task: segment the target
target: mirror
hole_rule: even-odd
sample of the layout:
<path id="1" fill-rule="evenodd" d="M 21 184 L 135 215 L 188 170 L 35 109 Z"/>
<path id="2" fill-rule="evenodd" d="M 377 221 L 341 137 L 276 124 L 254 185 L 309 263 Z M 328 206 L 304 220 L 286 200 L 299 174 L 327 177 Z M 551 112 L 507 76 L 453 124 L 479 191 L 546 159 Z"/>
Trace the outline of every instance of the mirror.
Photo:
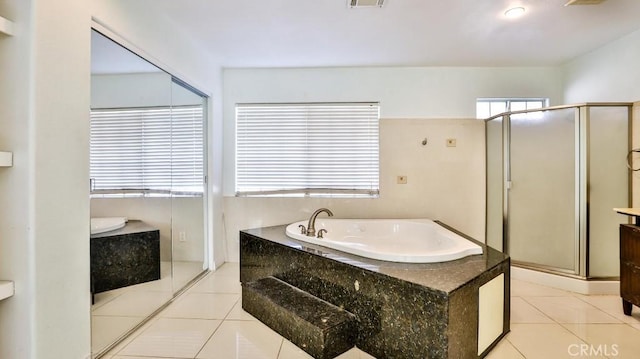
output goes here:
<path id="1" fill-rule="evenodd" d="M 205 269 L 205 211 L 205 199 L 204 164 L 206 163 L 205 126 L 206 97 L 202 96 L 190 89 L 188 85 L 174 79 L 171 84 L 172 124 L 172 139 L 171 143 L 172 161 L 172 217 L 172 277 L 174 291 L 182 288 Z"/>
<path id="2" fill-rule="evenodd" d="M 92 29 L 91 119 L 90 156 L 92 233 L 91 237 L 92 355 L 97 358 L 142 323 L 206 270 L 205 251 L 206 215 L 205 206 L 206 140 L 205 122 L 207 97 L 96 31 Z"/>

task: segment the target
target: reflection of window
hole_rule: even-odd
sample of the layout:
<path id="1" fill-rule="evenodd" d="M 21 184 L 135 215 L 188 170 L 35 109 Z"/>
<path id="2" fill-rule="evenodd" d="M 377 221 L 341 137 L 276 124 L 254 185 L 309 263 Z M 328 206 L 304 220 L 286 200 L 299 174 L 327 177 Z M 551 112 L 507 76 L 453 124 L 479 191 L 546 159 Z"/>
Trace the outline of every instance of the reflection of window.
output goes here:
<path id="1" fill-rule="evenodd" d="M 90 161 L 90 173 L 93 193 L 170 194 L 182 194 L 201 195 L 203 191 L 203 114 L 201 106 L 182 106 L 178 107 L 156 107 L 91 110 Z"/>
<path id="2" fill-rule="evenodd" d="M 236 195 L 269 195 L 288 196 L 315 195 L 376 197 L 379 191 L 379 103 L 309 103 L 305 104 L 237 104 L 236 109 Z"/>
<path id="3" fill-rule="evenodd" d="M 477 119 L 484 119 L 506 112 L 528 110 L 542 108 L 547 106 L 548 99 L 540 98 L 483 98 L 477 100 L 476 106 L 477 106 Z"/>

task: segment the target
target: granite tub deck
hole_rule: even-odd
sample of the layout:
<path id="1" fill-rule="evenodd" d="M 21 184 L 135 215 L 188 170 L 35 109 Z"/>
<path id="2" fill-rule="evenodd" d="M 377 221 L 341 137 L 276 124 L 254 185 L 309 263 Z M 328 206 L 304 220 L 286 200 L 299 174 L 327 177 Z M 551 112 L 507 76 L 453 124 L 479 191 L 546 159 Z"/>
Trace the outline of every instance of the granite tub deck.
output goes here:
<path id="1" fill-rule="evenodd" d="M 240 279 L 242 283 L 242 305 L 244 310 L 252 314 L 311 355 L 317 358 L 331 358 L 354 346 L 378 358 L 480 358 L 485 356 L 509 330 L 510 302 L 510 258 L 506 255 L 482 244 L 484 253 L 448 262 L 424 264 L 398 263 L 374 260 L 295 240 L 285 235 L 285 225 L 240 231 Z M 337 311 L 327 310 L 330 315 L 335 316 L 338 329 L 345 327 L 353 331 L 334 343 L 335 333 L 328 333 L 332 328 L 322 328 L 323 310 L 309 303 L 309 298 L 300 301 L 281 283 L 334 307 Z M 262 290 L 269 281 L 278 281 L 274 288 Z M 355 317 L 354 327 L 349 327 L 349 314 Z M 296 332 L 297 337 L 291 338 L 291 332 Z"/>
<path id="2" fill-rule="evenodd" d="M 112 231 L 91 235 L 90 240 L 91 293 L 93 294 L 128 286 L 160 279 L 160 241 L 159 230 L 141 221 L 135 220 L 130 220 L 125 227 Z"/>

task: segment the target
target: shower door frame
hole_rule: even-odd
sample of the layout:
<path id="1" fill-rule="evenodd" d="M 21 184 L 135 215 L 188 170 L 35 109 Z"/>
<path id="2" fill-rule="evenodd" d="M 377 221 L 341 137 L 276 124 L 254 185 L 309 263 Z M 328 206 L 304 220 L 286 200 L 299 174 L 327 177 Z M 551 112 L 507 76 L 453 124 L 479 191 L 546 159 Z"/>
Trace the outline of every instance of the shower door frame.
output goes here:
<path id="1" fill-rule="evenodd" d="M 519 267 L 554 274 L 583 279 L 591 279 L 589 272 L 589 222 L 588 207 L 590 202 L 588 188 L 590 153 L 589 145 L 590 125 L 590 107 L 627 107 L 628 111 L 628 151 L 632 145 L 633 103 L 621 102 L 599 102 L 547 107 L 538 109 L 507 112 L 486 119 L 485 124 L 500 117 L 502 121 L 502 176 L 503 180 L 502 189 L 502 249 L 504 253 L 510 254 L 510 223 L 509 219 L 511 179 L 511 115 L 567 109 L 575 108 L 575 157 L 575 209 L 574 268 L 570 269 L 512 259 L 512 264 Z M 627 192 L 628 204 L 632 202 L 632 174 L 629 170 L 628 177 L 628 188 Z M 488 144 L 488 131 L 485 126 L 485 138 Z M 487 207 L 489 201 L 487 192 Z M 485 163 L 489 163 L 488 158 Z M 487 189 L 489 185 L 487 181 Z"/>

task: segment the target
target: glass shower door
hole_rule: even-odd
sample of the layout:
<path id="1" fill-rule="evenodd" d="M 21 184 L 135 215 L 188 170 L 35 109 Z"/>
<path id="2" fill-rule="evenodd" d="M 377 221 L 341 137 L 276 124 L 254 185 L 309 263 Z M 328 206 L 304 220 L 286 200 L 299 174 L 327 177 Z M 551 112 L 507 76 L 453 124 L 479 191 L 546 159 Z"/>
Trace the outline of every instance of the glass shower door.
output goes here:
<path id="1" fill-rule="evenodd" d="M 486 156 L 487 176 L 486 187 L 487 185 L 486 208 L 487 213 L 486 224 L 486 244 L 500 251 L 504 250 L 503 245 L 504 193 L 503 186 L 504 172 L 503 123 L 503 117 L 498 117 L 491 120 L 486 123 Z"/>
<path id="2" fill-rule="evenodd" d="M 575 108 L 511 115 L 510 130 L 509 178 L 507 183 L 508 193 L 508 232 L 509 252 L 514 262 L 537 265 L 576 274 L 578 270 L 577 256 L 579 228 L 576 223 L 579 213 L 576 200 L 579 196 L 577 166 L 578 150 L 577 136 L 580 130 Z"/>
<path id="3" fill-rule="evenodd" d="M 626 156 L 629 149 L 629 142 L 624 140 L 629 138 L 630 121 L 629 108 L 625 106 L 608 106 L 604 107 L 587 107 L 589 124 L 588 133 L 588 176 L 589 190 L 588 194 L 589 228 L 589 259 L 588 274 L 591 277 L 610 278 L 619 276 L 619 223 L 627 223 L 627 218 L 616 213 L 611 208 L 624 207 L 629 204 L 629 172 L 626 166 Z"/>

